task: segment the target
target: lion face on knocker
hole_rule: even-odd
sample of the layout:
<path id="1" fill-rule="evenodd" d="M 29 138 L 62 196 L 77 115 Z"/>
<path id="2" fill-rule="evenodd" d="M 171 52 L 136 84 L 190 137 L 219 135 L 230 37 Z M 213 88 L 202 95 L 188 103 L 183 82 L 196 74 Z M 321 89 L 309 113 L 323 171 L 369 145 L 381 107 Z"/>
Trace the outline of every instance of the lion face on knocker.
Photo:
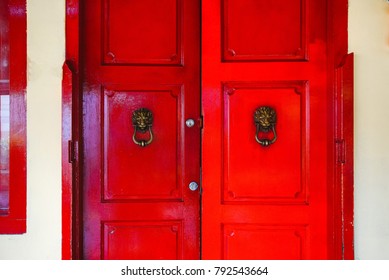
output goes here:
<path id="1" fill-rule="evenodd" d="M 152 126 L 153 118 L 152 112 L 150 110 L 143 108 L 142 108 L 133 112 L 132 117 L 132 121 L 133 125 L 137 127 L 137 129 L 141 132 L 146 132 L 149 127 Z"/>
<path id="2" fill-rule="evenodd" d="M 274 110 L 270 107 L 266 106 L 264 106 L 257 109 L 254 114 L 255 123 L 260 125 L 261 130 L 266 132 L 267 131 L 276 123 L 276 114 Z"/>

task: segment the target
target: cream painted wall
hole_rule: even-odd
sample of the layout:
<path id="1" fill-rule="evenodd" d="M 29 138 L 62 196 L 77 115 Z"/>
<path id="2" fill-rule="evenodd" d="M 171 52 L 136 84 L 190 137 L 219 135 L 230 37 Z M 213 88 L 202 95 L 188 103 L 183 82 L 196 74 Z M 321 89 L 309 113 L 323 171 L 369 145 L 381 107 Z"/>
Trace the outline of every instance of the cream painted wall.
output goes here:
<path id="1" fill-rule="evenodd" d="M 389 117 L 389 2 L 385 0 L 349 0 L 349 50 L 355 53 L 355 246 L 356 258 L 363 259 L 389 259 L 389 127 L 388 123 Z"/>
<path id="2" fill-rule="evenodd" d="M 27 183 L 28 193 L 28 224 L 27 233 L 23 235 L 0 235 L 0 259 L 61 259 L 61 253 L 61 99 L 61 68 L 64 57 L 64 0 L 28 0 L 28 94 L 27 103 L 28 131 Z M 389 159 L 389 131 L 387 123 L 389 115 L 389 3 L 385 0 L 349 0 L 349 50 L 355 53 L 355 250 L 357 259 L 389 259 Z"/>
<path id="3" fill-rule="evenodd" d="M 65 0 L 27 0 L 28 30 L 27 44 L 28 66 L 27 101 L 27 215 L 27 233 L 22 235 L 0 235 L 0 259 L 61 259 L 61 253 L 61 106 L 61 94 L 62 64 L 64 60 L 64 36 Z"/>

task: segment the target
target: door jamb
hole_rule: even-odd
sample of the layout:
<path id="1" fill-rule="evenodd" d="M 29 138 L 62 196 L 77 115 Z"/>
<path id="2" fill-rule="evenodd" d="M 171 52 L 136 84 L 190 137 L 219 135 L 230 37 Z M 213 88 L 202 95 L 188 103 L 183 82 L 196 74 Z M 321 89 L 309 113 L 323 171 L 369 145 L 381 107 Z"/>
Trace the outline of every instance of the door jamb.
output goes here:
<path id="1" fill-rule="evenodd" d="M 79 57 L 80 35 L 80 23 L 79 19 L 80 15 L 80 0 L 66 0 L 65 35 L 65 61 L 63 67 L 62 94 L 62 259 L 66 260 L 82 258 L 82 238 L 81 195 L 80 195 L 82 175 L 82 162 L 81 157 L 82 149 L 78 148 L 82 146 L 81 139 L 81 126 L 80 87 Z"/>
<path id="2" fill-rule="evenodd" d="M 327 169 L 333 180 L 329 180 L 328 194 L 330 198 L 329 223 L 331 232 L 329 236 L 329 244 L 333 244 L 333 249 L 328 256 L 333 259 L 354 259 L 353 214 L 353 62 L 353 55 L 347 55 L 348 49 L 347 23 L 348 15 L 348 0 L 328 0 L 328 27 L 328 37 L 330 44 L 328 50 L 328 73 L 331 74 L 329 88 L 332 92 L 329 99 L 329 108 L 334 108 L 329 123 L 335 124 L 330 129 L 334 141 L 330 143 L 329 151 L 330 165 Z M 66 56 L 63 69 L 62 106 L 62 226 L 62 259 L 82 259 L 82 226 L 81 207 L 82 151 L 81 132 L 81 122 L 80 71 L 79 67 L 80 57 L 80 5 L 83 0 L 66 0 Z"/>

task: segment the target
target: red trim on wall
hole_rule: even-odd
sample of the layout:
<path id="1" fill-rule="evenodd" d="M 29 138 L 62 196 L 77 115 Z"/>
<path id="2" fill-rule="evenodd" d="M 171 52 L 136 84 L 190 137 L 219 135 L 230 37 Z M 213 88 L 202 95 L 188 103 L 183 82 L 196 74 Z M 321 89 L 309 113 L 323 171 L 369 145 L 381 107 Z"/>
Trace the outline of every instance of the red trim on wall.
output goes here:
<path id="1" fill-rule="evenodd" d="M 0 234 L 20 234 L 26 232 L 26 136 L 26 59 L 26 0 L 9 0 L 9 7 L 10 11 L 9 24 L 10 64 L 9 68 L 10 74 L 10 165 L 9 211 L 5 214 L 0 216 Z"/>

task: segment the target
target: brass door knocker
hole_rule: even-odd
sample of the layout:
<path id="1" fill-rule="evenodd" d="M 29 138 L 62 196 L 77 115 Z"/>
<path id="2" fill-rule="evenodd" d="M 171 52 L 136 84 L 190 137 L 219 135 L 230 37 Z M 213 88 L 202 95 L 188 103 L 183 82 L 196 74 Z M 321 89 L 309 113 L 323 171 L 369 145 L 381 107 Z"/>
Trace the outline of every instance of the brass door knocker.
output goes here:
<path id="1" fill-rule="evenodd" d="M 274 109 L 268 106 L 264 106 L 257 108 L 254 114 L 254 120 L 256 127 L 256 133 L 255 138 L 258 143 L 263 146 L 266 147 L 272 144 L 277 140 L 277 136 L 275 128 L 276 123 L 277 119 L 276 117 L 276 113 Z M 272 130 L 273 135 L 273 139 L 260 139 L 259 140 L 258 135 L 260 132 L 267 133 Z"/>
<path id="2" fill-rule="evenodd" d="M 134 143 L 142 147 L 144 147 L 152 143 L 153 139 L 152 127 L 153 119 L 153 115 L 151 111 L 149 109 L 145 108 L 141 108 L 136 110 L 132 113 L 132 123 L 134 127 L 134 131 L 133 136 L 132 138 Z M 147 133 L 147 130 L 149 133 L 149 138 L 148 140 L 138 139 L 138 133 L 143 134 Z"/>

